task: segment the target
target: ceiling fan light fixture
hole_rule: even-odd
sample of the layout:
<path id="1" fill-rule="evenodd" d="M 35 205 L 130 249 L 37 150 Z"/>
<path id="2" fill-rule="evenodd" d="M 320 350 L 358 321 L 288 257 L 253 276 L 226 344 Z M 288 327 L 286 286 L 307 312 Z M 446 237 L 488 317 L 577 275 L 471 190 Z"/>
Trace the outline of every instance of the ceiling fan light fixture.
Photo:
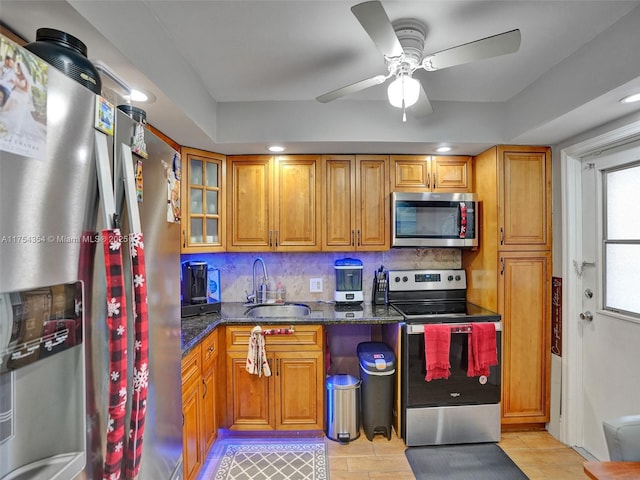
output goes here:
<path id="1" fill-rule="evenodd" d="M 393 82 L 389 84 L 387 91 L 389 101 L 392 106 L 399 108 L 407 108 L 415 104 L 418 100 L 420 92 L 420 83 L 415 79 L 407 75 L 399 75 Z"/>

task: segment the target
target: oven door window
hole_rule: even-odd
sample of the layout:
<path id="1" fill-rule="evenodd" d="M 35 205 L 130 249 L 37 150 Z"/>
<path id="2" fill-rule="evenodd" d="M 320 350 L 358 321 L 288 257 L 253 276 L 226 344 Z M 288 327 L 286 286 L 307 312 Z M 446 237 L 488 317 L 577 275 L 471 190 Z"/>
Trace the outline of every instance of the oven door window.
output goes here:
<path id="1" fill-rule="evenodd" d="M 496 336 L 498 351 L 498 365 L 490 368 L 490 374 L 487 378 L 467 376 L 468 358 L 468 335 L 464 333 L 451 333 L 450 355 L 451 373 L 450 378 L 426 381 L 426 368 L 424 334 L 404 334 L 404 383 L 403 387 L 404 397 L 403 402 L 406 407 L 444 406 L 487 404 L 498 403 L 500 399 L 501 332 L 497 331 Z"/>

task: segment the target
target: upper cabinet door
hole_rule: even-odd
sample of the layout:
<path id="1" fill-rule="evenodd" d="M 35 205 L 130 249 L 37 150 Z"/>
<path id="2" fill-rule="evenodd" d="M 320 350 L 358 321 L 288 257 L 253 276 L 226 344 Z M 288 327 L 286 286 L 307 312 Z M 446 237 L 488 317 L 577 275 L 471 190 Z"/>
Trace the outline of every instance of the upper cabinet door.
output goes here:
<path id="1" fill-rule="evenodd" d="M 183 211 L 181 218 L 182 234 L 181 252 L 185 253 L 198 252 L 216 252 L 225 250 L 225 224 L 224 220 L 225 208 L 224 183 L 225 175 L 225 156 L 213 153 L 185 147 L 182 151 L 182 162 L 184 171 L 181 188 Z"/>
<path id="2" fill-rule="evenodd" d="M 431 177 L 430 179 L 433 192 L 450 192 L 454 193 L 461 192 L 473 193 L 471 158 L 470 156 L 433 156 L 431 159 Z"/>
<path id="3" fill-rule="evenodd" d="M 391 159 L 391 191 L 418 192 L 472 192 L 472 179 L 471 156 L 440 156 L 418 155 L 393 155 Z"/>
<path id="4" fill-rule="evenodd" d="M 321 246 L 320 235 L 320 157 L 307 155 L 303 156 L 287 155 L 274 158 L 275 167 L 273 208 L 274 207 L 273 240 L 275 251 L 319 251 Z"/>
<path id="5" fill-rule="evenodd" d="M 324 157 L 322 179 L 323 183 L 322 224 L 322 251 L 355 251 L 355 155 L 334 155 Z"/>
<path id="6" fill-rule="evenodd" d="M 390 221 L 389 180 L 388 176 L 389 166 L 388 156 L 380 155 L 356 155 L 356 162 L 356 250 L 363 251 L 382 251 L 390 249 Z"/>
<path id="7" fill-rule="evenodd" d="M 393 155 L 391 158 L 391 191 L 410 191 L 419 192 L 430 191 L 430 155 Z"/>
<path id="8" fill-rule="evenodd" d="M 271 216 L 272 208 L 270 203 L 272 186 L 271 180 L 272 156 L 230 156 L 226 158 L 229 163 L 229 201 L 230 213 L 228 217 L 228 238 L 227 247 L 228 251 L 246 251 L 255 252 L 272 250 L 274 242 L 271 226 L 272 221 Z"/>
<path id="9" fill-rule="evenodd" d="M 499 177 L 499 249 L 504 250 L 548 250 L 551 246 L 551 156 L 550 149 L 545 147 L 499 147 L 498 152 L 499 169 L 502 173 Z"/>
<path id="10" fill-rule="evenodd" d="M 227 250 L 232 251 L 316 251 L 320 249 L 320 218 L 319 214 L 320 192 L 319 156 L 304 156 L 289 155 L 280 157 L 264 156 L 228 156 L 230 185 L 229 202 L 231 210 L 229 217 Z"/>

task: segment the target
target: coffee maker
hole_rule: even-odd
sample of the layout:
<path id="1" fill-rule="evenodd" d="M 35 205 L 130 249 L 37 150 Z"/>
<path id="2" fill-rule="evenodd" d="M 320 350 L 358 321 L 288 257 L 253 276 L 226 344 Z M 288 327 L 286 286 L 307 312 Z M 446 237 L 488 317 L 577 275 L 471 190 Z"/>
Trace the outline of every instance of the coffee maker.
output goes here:
<path id="1" fill-rule="evenodd" d="M 334 295 L 334 299 L 337 304 L 354 304 L 359 305 L 364 299 L 362 288 L 362 283 L 363 265 L 360 260 L 352 258 L 343 258 L 335 261 L 334 266 L 336 277 L 336 289 Z"/>
<path id="2" fill-rule="evenodd" d="M 219 270 L 213 270 L 213 273 L 218 273 L 217 277 L 216 288 L 217 296 L 213 297 L 210 294 L 210 286 L 212 279 L 209 278 L 209 271 L 211 270 L 207 262 L 203 261 L 187 261 L 182 264 L 182 297 L 181 316 L 186 317 L 201 314 L 205 314 L 220 311 L 219 290 Z"/>

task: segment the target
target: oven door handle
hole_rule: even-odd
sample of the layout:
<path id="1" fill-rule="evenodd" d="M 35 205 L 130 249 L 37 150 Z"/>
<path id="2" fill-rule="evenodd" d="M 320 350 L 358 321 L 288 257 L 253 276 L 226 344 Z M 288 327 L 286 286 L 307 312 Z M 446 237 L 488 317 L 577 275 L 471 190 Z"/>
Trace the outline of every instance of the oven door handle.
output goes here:
<path id="1" fill-rule="evenodd" d="M 451 328 L 452 333 L 470 333 L 471 323 L 447 323 L 438 325 L 446 325 Z M 424 330 L 425 324 L 407 324 L 406 329 L 407 334 L 413 335 L 416 334 L 424 334 Z M 502 322 L 491 322 L 495 327 L 497 331 L 502 331 Z"/>

